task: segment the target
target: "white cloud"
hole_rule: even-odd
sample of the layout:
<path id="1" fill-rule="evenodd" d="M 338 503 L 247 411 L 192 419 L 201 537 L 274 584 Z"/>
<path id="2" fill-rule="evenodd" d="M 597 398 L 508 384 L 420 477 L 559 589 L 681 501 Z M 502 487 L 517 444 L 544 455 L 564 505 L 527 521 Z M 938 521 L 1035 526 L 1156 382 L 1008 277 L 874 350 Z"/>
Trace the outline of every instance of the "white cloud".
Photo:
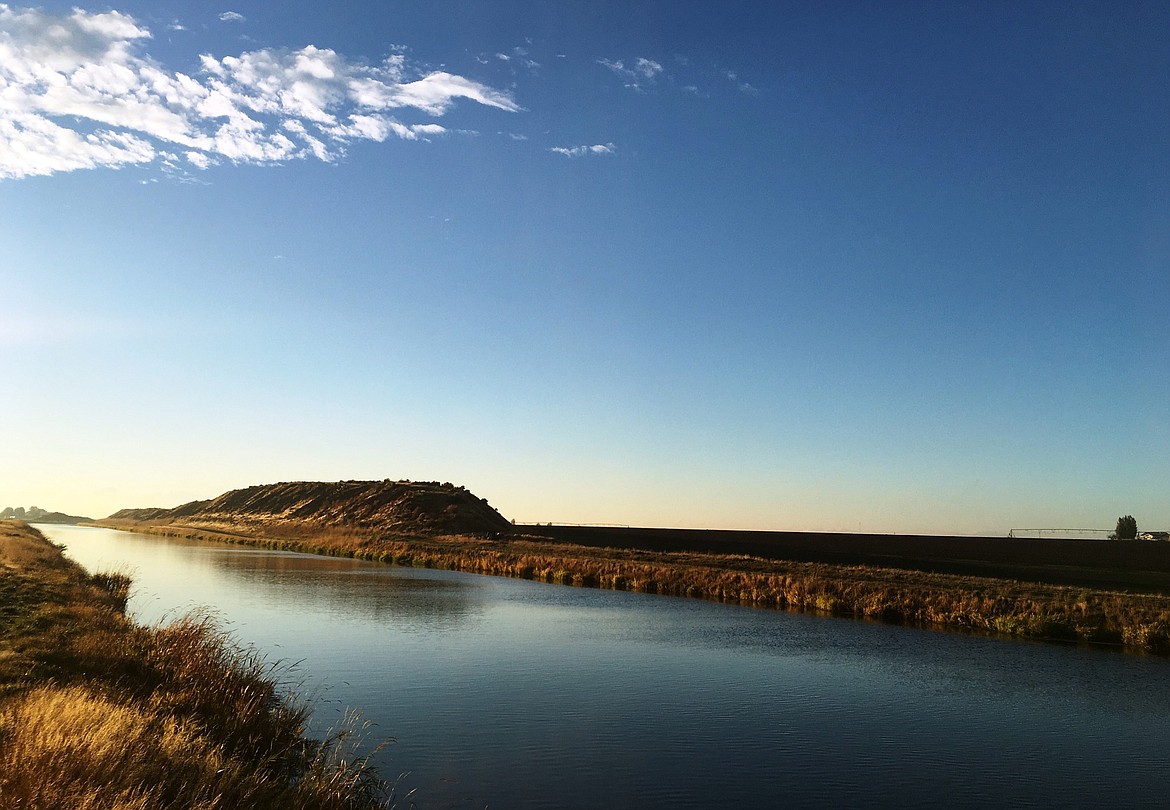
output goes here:
<path id="1" fill-rule="evenodd" d="M 737 71 L 721 66 L 715 66 L 705 71 L 691 68 L 691 60 L 682 55 L 674 55 L 672 62 L 673 70 L 669 73 L 661 62 L 645 57 L 638 57 L 632 61 L 618 59 L 600 58 L 594 61 L 622 79 L 625 87 L 636 92 L 648 92 L 658 88 L 669 88 L 701 98 L 708 98 L 709 94 L 694 79 L 700 76 L 705 83 L 716 77 L 734 84 L 741 94 L 755 97 L 761 95 L 760 89 L 741 78 Z"/>
<path id="2" fill-rule="evenodd" d="M 184 153 L 186 158 L 191 164 L 200 169 L 206 169 L 213 163 L 212 159 L 204 153 L 189 151 Z"/>
<path id="3" fill-rule="evenodd" d="M 646 84 L 654 84 L 657 77 L 663 74 L 664 68 L 659 62 L 639 56 L 629 68 L 623 60 L 614 60 L 602 58 L 596 60 L 597 64 L 601 65 L 625 80 L 625 87 L 639 91 L 643 90 Z"/>
<path id="4" fill-rule="evenodd" d="M 352 63 L 335 51 L 308 46 L 297 50 L 262 49 L 218 58 L 207 53 L 200 57 L 201 70 L 193 76 L 169 71 L 143 51 L 152 34 L 130 17 L 119 12 L 91 13 L 77 9 L 64 16 L 33 9 L 14 9 L 0 3 L 0 179 L 88 168 L 157 162 L 175 168 L 180 160 L 171 150 L 181 153 L 189 165 L 202 170 L 224 159 L 236 162 L 265 163 L 308 157 L 334 161 L 352 140 L 426 140 L 449 131 L 433 121 L 413 122 L 398 120 L 407 115 L 440 117 L 461 100 L 508 112 L 522 110 L 509 93 L 445 71 L 412 74 L 402 53 L 394 53 L 375 66 Z"/>
<path id="5" fill-rule="evenodd" d="M 758 96 L 762 93 L 759 89 L 746 81 L 741 81 L 739 75 L 736 71 L 729 69 L 722 69 L 720 72 L 724 78 L 735 84 L 741 93 L 752 96 Z"/>
<path id="6" fill-rule="evenodd" d="M 247 19 L 241 14 L 234 11 L 225 11 L 219 15 L 219 20 L 226 22 L 243 22 Z"/>
<path id="7" fill-rule="evenodd" d="M 452 105 L 455 99 L 464 98 L 489 106 L 512 112 L 521 109 L 507 93 L 499 91 L 457 75 L 439 71 L 430 74 L 416 81 L 393 86 L 391 93 L 382 100 L 382 107 L 414 107 L 434 115 L 441 115 Z"/>
<path id="8" fill-rule="evenodd" d="M 380 142 L 385 140 L 392 134 L 404 140 L 429 140 L 429 136 L 439 136 L 449 132 L 446 128 L 437 124 L 421 124 L 405 125 L 390 117 L 382 115 L 355 114 L 350 116 L 347 123 L 340 123 L 330 129 L 330 134 L 338 138 L 352 138 L 373 140 Z"/>
<path id="9" fill-rule="evenodd" d="M 648 80 L 663 72 L 663 68 L 660 63 L 644 58 L 638 58 L 635 64 L 634 71 Z"/>
<path id="10" fill-rule="evenodd" d="M 518 46 L 513 48 L 510 53 L 498 52 L 494 54 L 494 58 L 503 62 L 522 66 L 533 72 L 540 67 L 539 63 L 529 58 L 529 51 L 525 48 Z M 487 59 L 482 62 L 487 64 Z"/>
<path id="11" fill-rule="evenodd" d="M 616 146 L 611 142 L 606 144 L 586 145 L 567 147 L 550 147 L 550 152 L 572 158 L 587 156 L 610 155 L 616 153 Z"/>

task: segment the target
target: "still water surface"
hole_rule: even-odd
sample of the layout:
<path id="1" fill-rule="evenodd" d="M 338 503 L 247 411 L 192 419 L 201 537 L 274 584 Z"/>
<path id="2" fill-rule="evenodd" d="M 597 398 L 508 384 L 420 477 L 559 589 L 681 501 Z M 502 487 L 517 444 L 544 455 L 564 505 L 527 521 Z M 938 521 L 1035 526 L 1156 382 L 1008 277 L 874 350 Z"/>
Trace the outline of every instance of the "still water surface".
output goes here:
<path id="1" fill-rule="evenodd" d="M 295 666 L 289 677 L 316 698 L 317 723 L 328 727 L 347 706 L 359 707 L 380 736 L 398 740 L 376 759 L 383 776 L 407 771 L 420 808 L 683 808 L 1019 806 L 1054 807 L 1165 807 L 1170 799 L 1170 661 L 1092 650 L 978 638 L 638 594 L 571 588 L 515 580 L 174 540 L 84 527 L 40 526 L 88 570 L 128 570 L 136 581 L 129 609 L 140 622 L 153 623 L 198 606 L 211 606 L 241 641 Z"/>

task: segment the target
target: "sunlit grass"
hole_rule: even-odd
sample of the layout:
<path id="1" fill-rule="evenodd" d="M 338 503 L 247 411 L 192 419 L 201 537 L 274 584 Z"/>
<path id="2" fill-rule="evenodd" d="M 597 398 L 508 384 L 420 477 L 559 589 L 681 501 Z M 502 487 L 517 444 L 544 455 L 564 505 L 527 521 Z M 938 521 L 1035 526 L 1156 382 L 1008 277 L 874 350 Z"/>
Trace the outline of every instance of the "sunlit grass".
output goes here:
<path id="1" fill-rule="evenodd" d="M 361 726 L 354 718 L 321 741 L 307 736 L 308 708 L 279 684 L 279 674 L 256 651 L 238 646 L 209 613 L 194 613 L 161 627 L 137 627 L 123 615 L 130 582 L 121 572 L 89 576 L 61 557 L 60 551 L 27 527 L 5 524 L 0 525 L 0 594 L 4 608 L 0 628 L 0 807 L 162 810 L 166 808 L 318 808 L 355 810 L 393 805 L 394 800 L 361 751 Z"/>
<path id="2" fill-rule="evenodd" d="M 691 552 L 654 552 L 628 548 L 599 548 L 548 542 L 534 538 L 414 537 L 306 526 L 257 528 L 254 535 L 228 535 L 207 527 L 134 525 L 134 530 L 371 560 L 405 566 L 446 569 L 529 579 L 551 583 L 690 597 L 757 607 L 815 612 L 901 624 L 1007 635 L 1026 638 L 1111 645 L 1160 654 L 1170 654 L 1170 597 L 880 567 L 771 560 L 743 555 L 722 555 Z"/>

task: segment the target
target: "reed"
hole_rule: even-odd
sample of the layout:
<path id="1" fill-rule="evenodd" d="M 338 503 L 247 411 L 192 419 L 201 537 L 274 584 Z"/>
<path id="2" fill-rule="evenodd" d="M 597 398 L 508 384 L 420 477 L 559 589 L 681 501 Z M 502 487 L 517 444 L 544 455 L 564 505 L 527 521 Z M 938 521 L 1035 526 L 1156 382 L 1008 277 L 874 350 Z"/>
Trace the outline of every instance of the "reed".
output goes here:
<path id="1" fill-rule="evenodd" d="M 127 604 L 132 583 L 132 578 L 125 572 L 119 571 L 115 572 L 96 572 L 90 578 L 90 583 L 107 595 L 113 607 L 120 612 L 124 612 Z"/>
<path id="2" fill-rule="evenodd" d="M 6 598 L 0 632 L 0 690 L 0 808 L 102 808 L 106 810 L 161 810 L 165 808 L 318 808 L 348 810 L 395 806 L 396 799 L 361 752 L 365 740 L 355 718 L 321 741 L 307 736 L 308 708 L 280 683 L 281 674 L 254 650 L 238 646 L 209 613 L 197 612 L 156 627 L 136 626 L 123 615 L 130 579 L 120 572 L 88 576 L 31 529 L 0 524 L 0 590 Z"/>
<path id="3" fill-rule="evenodd" d="M 410 537 L 345 528 L 271 525 L 252 529 L 256 534 L 226 534 L 211 527 L 137 524 L 123 528 L 289 550 L 373 560 L 386 563 L 524 578 L 544 582 L 698 598 L 755 607 L 812 612 L 899 624 L 1055 641 L 1105 645 L 1170 656 L 1170 597 L 980 577 L 937 574 L 901 569 L 770 560 L 757 557 L 578 546 L 520 537 L 489 539 L 478 537 Z"/>

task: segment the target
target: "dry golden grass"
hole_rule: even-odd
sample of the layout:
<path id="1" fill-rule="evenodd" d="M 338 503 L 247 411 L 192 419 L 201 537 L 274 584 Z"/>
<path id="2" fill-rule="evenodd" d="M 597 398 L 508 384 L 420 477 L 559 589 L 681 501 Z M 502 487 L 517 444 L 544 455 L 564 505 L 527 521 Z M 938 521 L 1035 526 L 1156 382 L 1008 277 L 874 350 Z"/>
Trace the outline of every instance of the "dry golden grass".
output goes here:
<path id="1" fill-rule="evenodd" d="M 66 807 L 98 786 L 113 806 L 150 807 L 175 806 L 209 808 L 225 807 L 224 799 L 248 801 L 252 781 L 239 762 L 230 761 L 193 722 L 144 712 L 138 706 L 110 699 L 85 686 L 59 687 L 33 688 L 0 713 L 0 771 L 0 793 L 9 801 L 35 807 Z"/>
<path id="2" fill-rule="evenodd" d="M 268 525 L 229 532 L 215 526 L 141 523 L 124 528 L 161 534 L 359 558 L 409 566 L 437 568 L 530 579 L 560 584 L 701 598 L 750 606 L 825 613 L 887 622 L 1058 641 L 1101 644 L 1170 655 L 1170 597 L 879 567 L 771 560 L 752 556 L 648 551 L 631 548 L 602 548 L 544 541 L 534 538 L 406 537 L 304 525 Z"/>
<path id="3" fill-rule="evenodd" d="M 238 647 L 207 614 L 193 614 L 164 627 L 136 627 L 122 615 L 130 581 L 122 574 L 89 575 L 63 558 L 60 551 L 26 526 L 0 525 L 0 604 L 5 607 L 0 633 L 0 808 L 111 808 L 115 810 L 162 810 L 166 808 L 317 808 L 349 810 L 389 806 L 394 802 L 364 756 L 356 750 L 354 728 L 347 727 L 321 742 L 306 737 L 307 708 L 277 685 L 272 668 L 254 651 Z"/>

